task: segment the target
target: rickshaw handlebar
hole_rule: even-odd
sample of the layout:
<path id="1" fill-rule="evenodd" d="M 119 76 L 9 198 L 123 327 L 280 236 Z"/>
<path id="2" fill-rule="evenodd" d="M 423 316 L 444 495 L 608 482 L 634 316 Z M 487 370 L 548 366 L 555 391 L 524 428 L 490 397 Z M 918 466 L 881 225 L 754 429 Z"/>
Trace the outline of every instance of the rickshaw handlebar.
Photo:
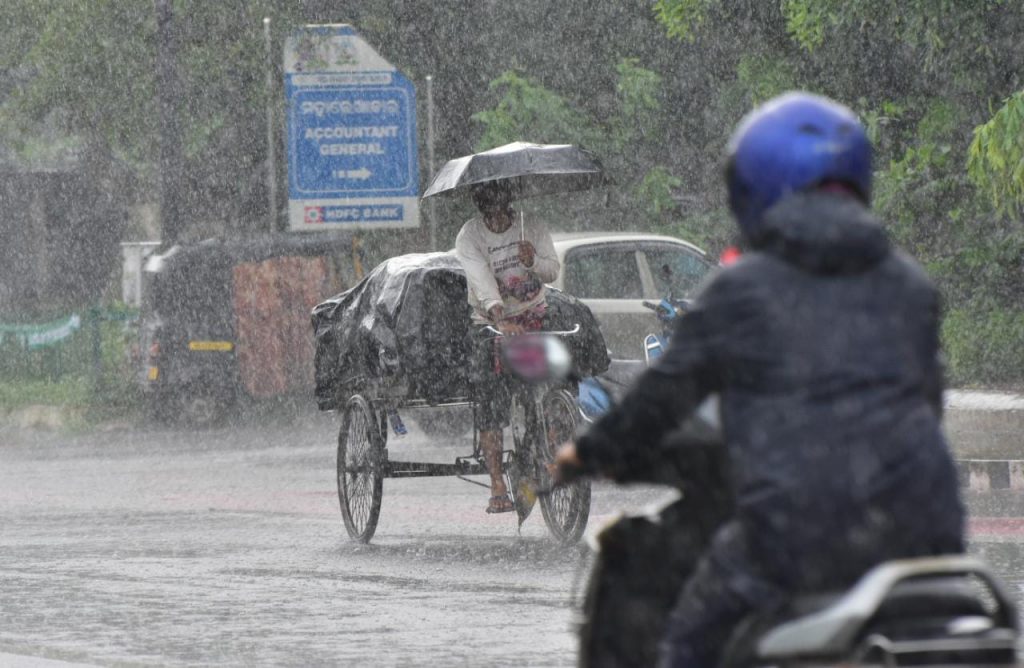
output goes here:
<path id="1" fill-rule="evenodd" d="M 547 330 L 531 332 L 527 332 L 526 335 L 535 334 L 540 334 L 558 336 L 570 336 L 579 333 L 581 327 L 578 322 L 571 330 L 555 331 L 549 331 Z M 506 336 L 505 334 L 496 328 L 490 325 L 487 325 L 482 328 L 500 337 Z"/>

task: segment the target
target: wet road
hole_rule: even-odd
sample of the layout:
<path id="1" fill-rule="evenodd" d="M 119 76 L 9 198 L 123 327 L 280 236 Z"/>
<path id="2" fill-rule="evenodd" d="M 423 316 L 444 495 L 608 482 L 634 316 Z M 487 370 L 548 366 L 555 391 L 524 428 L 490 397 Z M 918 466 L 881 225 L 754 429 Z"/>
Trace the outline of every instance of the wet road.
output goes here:
<path id="1" fill-rule="evenodd" d="M 334 417 L 311 413 L 299 419 L 200 432 L 120 429 L 71 436 L 37 431 L 0 431 L 0 651 L 5 662 L 15 655 L 101 665 L 446 665 L 568 666 L 574 662 L 571 595 L 581 564 L 581 550 L 557 548 L 548 538 L 539 511 L 517 532 L 515 515 L 488 516 L 483 511 L 488 491 L 452 478 L 387 480 L 378 533 L 370 546 L 350 543 L 341 522 L 334 485 Z M 1022 572 L 1018 541 L 1024 532 L 1012 519 L 976 524 L 987 532 L 979 545 L 1005 575 Z M 592 525 L 622 509 L 635 509 L 668 497 L 662 490 L 596 488 Z M 471 447 L 465 436 L 452 447 L 432 447 L 417 431 L 389 444 L 392 458 L 448 462 Z M 987 497 L 973 501 L 989 516 L 1014 513 L 1013 505 Z"/>

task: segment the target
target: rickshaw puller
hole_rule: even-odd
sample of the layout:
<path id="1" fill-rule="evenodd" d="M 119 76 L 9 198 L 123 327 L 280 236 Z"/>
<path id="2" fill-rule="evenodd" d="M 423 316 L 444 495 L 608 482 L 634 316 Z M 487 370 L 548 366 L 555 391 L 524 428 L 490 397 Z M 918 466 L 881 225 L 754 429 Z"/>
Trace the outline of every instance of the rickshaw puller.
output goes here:
<path id="1" fill-rule="evenodd" d="M 502 474 L 503 429 L 510 423 L 509 407 L 511 402 L 510 379 L 497 362 L 495 337 L 485 326 L 493 326 L 507 336 L 540 329 L 546 306 L 546 284 L 556 280 L 560 266 L 550 233 L 539 222 L 520 219 L 520 225 L 516 225 L 516 212 L 511 208 L 512 194 L 508 184 L 490 182 L 472 186 L 472 197 L 481 215 L 466 221 L 456 238 L 456 254 L 465 271 L 474 326 L 471 331 L 471 390 L 477 406 L 474 428 L 479 432 L 481 448 L 491 480 L 491 495 L 486 511 L 491 514 L 515 510 Z"/>

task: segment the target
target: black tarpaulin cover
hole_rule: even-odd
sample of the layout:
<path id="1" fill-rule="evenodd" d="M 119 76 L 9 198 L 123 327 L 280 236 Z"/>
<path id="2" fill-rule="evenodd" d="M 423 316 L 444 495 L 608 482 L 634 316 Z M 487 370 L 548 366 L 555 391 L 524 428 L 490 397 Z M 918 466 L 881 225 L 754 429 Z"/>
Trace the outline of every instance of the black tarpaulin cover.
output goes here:
<path id="1" fill-rule="evenodd" d="M 468 395 L 467 368 L 467 335 L 471 326 L 465 275 L 453 252 L 402 255 L 382 262 L 354 287 L 317 305 L 311 314 L 316 346 L 315 359 L 316 397 L 321 410 L 333 409 L 353 393 L 398 399 L 424 399 L 432 402 Z M 582 332 L 565 340 L 574 358 L 574 373 L 581 377 L 603 372 L 609 364 L 606 345 L 590 309 L 571 296 L 549 288 L 545 329 L 567 330 L 580 323 Z"/>

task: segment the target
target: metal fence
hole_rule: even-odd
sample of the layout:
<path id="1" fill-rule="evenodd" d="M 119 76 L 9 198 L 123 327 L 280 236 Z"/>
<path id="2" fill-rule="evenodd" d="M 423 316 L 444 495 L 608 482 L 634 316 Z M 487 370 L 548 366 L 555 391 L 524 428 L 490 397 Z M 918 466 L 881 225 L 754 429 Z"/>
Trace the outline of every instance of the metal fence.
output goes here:
<path id="1" fill-rule="evenodd" d="M 123 307 L 99 308 L 95 307 L 43 322 L 0 323 L 0 377 L 7 381 L 27 380 L 56 382 L 68 377 L 89 378 L 95 388 L 122 381 L 130 374 L 137 337 L 138 309 Z"/>

